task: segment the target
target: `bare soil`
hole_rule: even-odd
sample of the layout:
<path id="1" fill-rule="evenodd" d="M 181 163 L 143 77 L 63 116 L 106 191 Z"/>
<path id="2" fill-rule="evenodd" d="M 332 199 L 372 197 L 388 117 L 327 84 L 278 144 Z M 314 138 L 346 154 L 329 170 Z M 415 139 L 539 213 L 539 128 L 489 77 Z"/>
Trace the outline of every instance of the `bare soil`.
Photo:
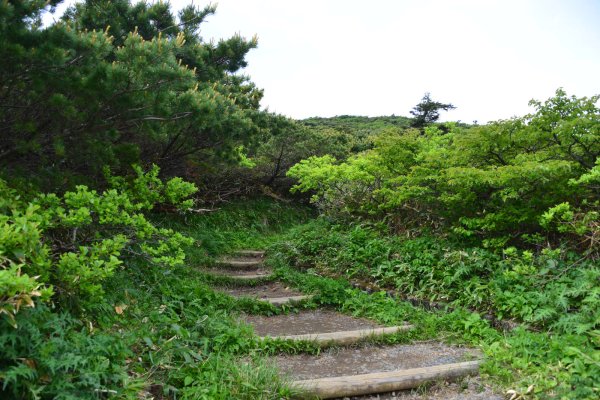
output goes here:
<path id="1" fill-rule="evenodd" d="M 381 326 L 367 319 L 356 318 L 333 311 L 327 310 L 312 310 L 283 315 L 279 315 L 267 317 L 263 316 L 245 316 L 244 321 L 252 325 L 256 333 L 261 336 L 295 335 L 317 333 L 323 333 L 363 329 L 378 327 Z"/>
<path id="2" fill-rule="evenodd" d="M 251 287 L 245 286 L 221 289 L 221 291 L 226 293 L 235 297 L 242 297 L 242 296 L 262 299 L 295 296 L 303 295 L 302 293 L 279 282 L 271 282 L 269 283 L 263 284 Z"/>

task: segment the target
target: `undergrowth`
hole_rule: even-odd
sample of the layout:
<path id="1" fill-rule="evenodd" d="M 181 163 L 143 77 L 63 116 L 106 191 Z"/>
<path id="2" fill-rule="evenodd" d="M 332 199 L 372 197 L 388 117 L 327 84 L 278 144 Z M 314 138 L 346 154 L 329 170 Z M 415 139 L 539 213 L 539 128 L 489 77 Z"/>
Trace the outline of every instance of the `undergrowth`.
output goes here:
<path id="1" fill-rule="evenodd" d="M 279 202 L 266 198 L 260 197 L 234 201 L 206 212 L 198 214 L 171 215 L 165 214 L 157 214 L 152 218 L 162 226 L 181 232 L 195 239 L 196 243 L 186 249 L 187 260 L 188 264 L 199 264 L 209 262 L 213 257 L 231 252 L 237 249 L 264 249 L 281 238 L 283 233 L 292 227 L 314 216 L 314 211 L 310 208 Z"/>
<path id="2" fill-rule="evenodd" d="M 408 320 L 417 328 L 406 335 L 404 339 L 428 339 L 435 338 L 480 346 L 487 357 L 481 371 L 494 382 L 524 398 L 597 399 L 600 389 L 600 337 L 598 329 L 598 268 L 596 264 L 579 260 L 575 269 L 572 265 L 573 259 L 556 251 L 536 256 L 511 249 L 500 257 L 479 248 L 461 249 L 450 241 L 426 236 L 412 239 L 385 236 L 375 228 L 335 225 L 323 218 L 292 230 L 287 238 L 272 250 L 282 278 L 308 291 L 319 291 L 314 301 L 359 316 L 371 318 L 389 325 Z M 385 290 L 368 295 L 354 288 L 346 281 L 348 277 L 359 278 L 397 289 L 403 294 L 429 300 L 443 300 L 448 308 L 436 311 L 423 311 L 407 302 L 389 297 Z M 508 332 L 501 332 L 491 327 L 487 316 L 491 312 L 498 318 L 512 318 L 516 328 Z M 342 281 L 334 276 L 344 276 Z"/>
<path id="3" fill-rule="evenodd" d="M 325 307 L 388 325 L 411 323 L 415 328 L 374 341 L 383 344 L 436 340 L 480 347 L 487 359 L 480 370 L 487 381 L 528 398 L 597 398 L 599 383 L 599 335 L 594 324 L 593 291 L 564 259 L 557 259 L 544 287 L 552 289 L 555 282 L 568 286 L 576 280 L 581 293 L 567 298 L 570 312 L 539 320 L 527 320 L 523 315 L 535 315 L 535 287 L 526 279 L 504 289 L 523 292 L 523 305 L 496 314 L 496 318 L 512 318 L 523 325 L 509 332 L 499 332 L 482 315 L 494 310 L 498 301 L 491 289 L 517 274 L 534 279 L 528 268 L 550 266 L 549 255 L 532 257 L 519 252 L 497 256 L 478 249 L 457 249 L 450 241 L 424 237 L 413 239 L 389 238 L 375 228 L 338 226 L 321 219 L 308 221 L 311 211 L 262 199 L 235 202 L 211 213 L 182 216 L 155 215 L 151 218 L 156 224 L 190 236 L 196 241 L 186 249 L 186 263 L 170 267 L 149 266 L 142 258 L 134 258 L 103 282 L 103 300 L 88 308 L 84 315 L 53 310 L 52 304 L 23 309 L 16 316 L 16 329 L 6 317 L 0 321 L 0 367 L 3 395 L 18 387 L 20 397 L 46 399 L 112 398 L 199 399 L 277 399 L 291 397 L 292 391 L 265 357 L 278 353 L 318 353 L 322 350 L 315 343 L 257 339 L 250 327 L 238 322 L 239 312 L 268 315 Z M 275 270 L 275 277 L 315 297 L 297 305 L 280 308 L 248 298 L 236 299 L 216 291 L 211 287 L 232 284 L 204 273 L 199 267 L 210 263 L 214 258 L 240 248 L 268 248 L 268 262 Z M 359 278 L 394 287 L 409 295 L 449 303 L 451 308 L 428 311 L 381 291 L 368 294 L 352 286 L 347 278 Z M 587 327 L 583 332 L 562 327 L 570 320 Z M 473 282 L 488 285 L 474 293 Z M 531 314 L 520 312 L 526 306 L 533 308 Z"/>
<path id="4" fill-rule="evenodd" d="M 276 399 L 287 397 L 291 393 L 273 367 L 264 362 L 265 348 L 248 326 L 239 323 L 236 317 L 241 311 L 266 314 L 280 312 L 271 306 L 247 299 L 237 300 L 210 289 L 206 276 L 197 269 L 220 254 L 239 248 L 264 248 L 274 241 L 290 227 L 306 220 L 311 210 L 264 199 L 241 199 L 209 214 L 165 215 L 151 215 L 150 219 L 161 229 L 170 228 L 193 239 L 187 247 L 185 261 L 177 265 L 156 265 L 147 262 L 147 258 L 131 256 L 102 281 L 102 296 L 87 304 L 84 312 L 68 309 L 51 302 L 21 309 L 12 319 L 0 315 L 0 397 L 26 399 L 100 399 L 105 398 L 128 399 Z"/>

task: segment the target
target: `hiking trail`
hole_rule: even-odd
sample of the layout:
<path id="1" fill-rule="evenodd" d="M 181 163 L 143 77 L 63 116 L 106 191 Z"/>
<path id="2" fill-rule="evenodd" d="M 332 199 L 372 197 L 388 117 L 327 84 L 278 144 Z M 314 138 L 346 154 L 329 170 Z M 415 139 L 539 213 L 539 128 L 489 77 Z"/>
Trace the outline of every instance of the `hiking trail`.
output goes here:
<path id="1" fill-rule="evenodd" d="M 282 354 L 271 358 L 283 374 L 292 381 L 292 386 L 301 390 L 301 398 L 339 398 L 382 399 L 420 399 L 424 398 L 447 399 L 502 399 L 487 388 L 478 393 L 467 381 L 467 387 L 458 388 L 447 383 L 469 376 L 477 376 L 482 356 L 476 349 L 446 345 L 440 342 L 419 342 L 411 344 L 380 345 L 372 342 L 379 337 L 409 330 L 414 326 L 407 324 L 386 327 L 364 318 L 357 318 L 332 310 L 322 308 L 314 310 L 303 310 L 299 312 L 269 316 L 246 315 L 243 321 L 252 325 L 257 335 L 274 339 L 315 341 L 323 350 L 317 355 L 305 354 L 290 355 Z M 250 297 L 279 306 L 311 299 L 311 294 L 302 293 L 275 279 L 272 271 L 263 264 L 265 252 L 256 250 L 242 250 L 218 261 L 214 274 L 236 282 L 235 286 L 216 288 L 234 297 Z M 437 382 L 437 392 L 422 394 L 407 391 Z"/>

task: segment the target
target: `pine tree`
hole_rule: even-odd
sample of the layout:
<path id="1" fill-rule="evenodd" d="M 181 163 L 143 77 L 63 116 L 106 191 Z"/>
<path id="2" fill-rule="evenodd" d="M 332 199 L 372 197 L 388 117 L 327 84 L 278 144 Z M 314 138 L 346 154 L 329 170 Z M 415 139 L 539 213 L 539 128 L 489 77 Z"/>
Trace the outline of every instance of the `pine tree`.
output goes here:
<path id="1" fill-rule="evenodd" d="M 437 121 L 439 118 L 439 110 L 448 111 L 456 108 L 455 106 L 449 103 L 448 104 L 435 101 L 432 100 L 428 91 L 424 95 L 420 103 L 417 104 L 409 113 L 415 117 L 411 125 L 416 128 L 422 128 L 427 125 Z"/>
<path id="2" fill-rule="evenodd" d="M 155 164 L 161 166 L 164 175 L 184 175 L 190 165 L 199 165 L 210 156 L 228 157 L 241 144 L 249 142 L 258 131 L 259 102 L 263 94 L 248 78 L 235 74 L 246 65 L 245 55 L 258 44 L 255 38 L 247 40 L 238 35 L 215 43 L 204 42 L 199 33 L 201 23 L 216 11 L 214 7 L 199 8 L 188 6 L 175 16 L 166 2 L 132 4 L 126 0 L 105 1 L 87 0 L 72 7 L 60 21 L 48 27 L 41 27 L 40 16 L 49 9 L 46 1 L 31 0 L 15 2 L 0 2 L 0 117 L 0 167 L 9 175 L 14 174 L 37 179 L 49 189 L 62 185 L 69 186 L 101 175 L 103 166 L 107 166 L 119 173 L 129 170 L 132 163 Z"/>

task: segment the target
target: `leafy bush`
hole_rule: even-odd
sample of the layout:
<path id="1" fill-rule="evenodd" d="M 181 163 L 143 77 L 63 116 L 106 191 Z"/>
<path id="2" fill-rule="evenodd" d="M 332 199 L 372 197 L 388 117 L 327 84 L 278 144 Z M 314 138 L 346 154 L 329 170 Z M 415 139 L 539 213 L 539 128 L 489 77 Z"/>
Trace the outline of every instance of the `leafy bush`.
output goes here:
<path id="1" fill-rule="evenodd" d="M 334 215 L 349 215 L 387 221 L 398 231 L 431 227 L 440 231 L 452 230 L 466 237 L 480 238 L 487 247 L 501 248 L 509 241 L 522 242 L 527 235 L 544 233 L 539 219 L 552 207 L 568 201 L 576 211 L 576 225 L 568 232 L 591 239 L 596 246 L 598 213 L 596 158 L 600 152 L 600 111 L 597 105 L 599 96 L 588 98 L 569 97 L 560 88 L 554 97 L 544 103 L 532 102 L 537 112 L 522 118 L 465 128 L 449 123 L 448 133 L 430 125 L 424 133 L 414 130 L 399 131 L 391 129 L 380 133 L 374 140 L 374 148 L 339 163 L 329 155 L 308 158 L 291 167 L 287 175 L 299 181 L 293 190 L 314 193 L 313 201 L 325 211 Z"/>
<path id="2" fill-rule="evenodd" d="M 113 397 L 134 399 L 141 386 L 140 382 L 130 378 L 126 369 L 126 362 L 132 355 L 126 343 L 114 335 L 94 332 L 84 326 L 67 313 L 55 313 L 43 305 L 39 305 L 34 309 L 29 309 L 18 314 L 15 320 L 18 328 L 13 328 L 5 318 L 0 321 L 0 396 L 8 398 L 29 399 L 93 399 Z"/>
<path id="3" fill-rule="evenodd" d="M 29 201 L 24 201 L 9 190 L 5 190 L 5 207 L 0 217 L 0 254 L 3 258 L 2 267 L 2 277 L 9 275 L 14 282 L 12 286 L 3 285 L 0 297 L 8 315 L 14 315 L 22 301 L 32 306 L 32 296 L 47 298 L 51 287 L 61 300 L 80 305 L 99 299 L 103 292 L 101 283 L 114 272 L 127 257 L 134 255 L 145 258 L 147 262 L 170 266 L 181 265 L 185 256 L 182 246 L 192 243 L 190 239 L 169 229 L 159 228 L 150 223 L 140 211 L 152 209 L 155 202 L 175 200 L 174 206 L 189 205 L 185 198 L 194 192 L 194 185 L 178 183 L 169 185 L 173 180 L 164 185 L 156 177 L 158 171 L 155 167 L 147 176 L 138 170 L 139 175 L 134 184 L 135 192 L 120 192 L 113 188 L 100 193 L 79 185 L 75 191 L 69 191 L 60 196 L 53 194 L 42 194 Z M 136 202 L 135 198 L 143 198 L 144 202 Z"/>
<path id="4" fill-rule="evenodd" d="M 48 299 L 52 293 L 51 288 L 42 288 L 36 277 L 31 277 L 21 272 L 21 266 L 14 264 L 10 259 L 5 259 L 0 261 L 0 316 L 5 315 L 13 327 L 17 328 L 15 317 L 21 307 L 35 307 L 34 298 L 39 297 L 43 301 Z"/>
<path id="5" fill-rule="evenodd" d="M 573 206 L 568 202 L 561 203 L 547 210 L 540 218 L 540 225 L 544 228 L 550 231 L 555 231 L 573 236 L 581 248 L 590 256 L 596 258 L 600 255 L 600 200 L 595 195 L 600 187 L 600 158 L 596 162 L 596 164 L 589 172 L 582 175 L 577 179 L 573 179 L 569 181 L 569 185 L 579 187 L 584 187 L 588 189 L 589 196 L 584 198 L 579 205 Z"/>
<path id="6" fill-rule="evenodd" d="M 598 281 L 600 273 L 597 263 L 561 249 L 551 250 L 547 249 L 536 255 L 529 251 L 508 248 L 500 255 L 479 247 L 464 248 L 463 244 L 429 236 L 410 239 L 395 237 L 386 237 L 375 229 L 359 225 L 349 226 L 333 225 L 322 218 L 315 222 L 294 230 L 292 240 L 287 242 L 285 253 L 292 265 L 303 268 L 314 267 L 351 277 L 373 280 L 383 286 L 396 288 L 406 295 L 414 296 L 432 301 L 442 301 L 492 314 L 500 319 L 513 318 L 541 328 L 551 329 L 558 332 L 583 334 L 598 329 L 600 322 Z"/>
<path id="7" fill-rule="evenodd" d="M 197 192 L 197 188 L 193 183 L 187 182 L 178 177 L 172 178 L 165 182 L 159 178 L 160 168 L 156 165 L 152 165 L 149 171 L 145 172 L 139 165 L 134 165 L 133 169 L 135 173 L 134 177 L 113 176 L 108 168 L 104 169 L 105 176 L 111 187 L 122 192 L 127 195 L 131 202 L 134 202 L 139 210 L 150 210 L 158 206 L 170 206 L 182 211 L 189 210 L 193 205 L 193 200 L 189 198 Z"/>
<path id="8" fill-rule="evenodd" d="M 245 305 L 210 289 L 195 266 L 208 261 L 207 250 L 215 255 L 242 246 L 265 246 L 292 225 L 310 215 L 310 210 L 279 203 L 263 198 L 238 201 L 208 214 L 187 213 L 149 214 L 152 224 L 141 212 L 150 212 L 137 202 L 125 202 L 130 196 L 118 191 L 121 201 L 114 207 L 105 201 L 112 188 L 100 193 L 81 188 L 62 196 L 38 197 L 26 203 L 16 198 L 2 197 L 15 213 L 31 203 L 42 204 L 30 219 L 41 262 L 34 264 L 35 257 L 26 258 L 22 263 L 43 273 L 46 289 L 50 284 L 59 295 L 54 297 L 53 308 L 36 300 L 34 308 L 21 309 L 12 320 L 3 316 L 0 322 L 0 396 L 28 399 L 79 398 L 138 398 L 143 395 L 183 398 L 248 398 L 278 399 L 287 395 L 287 390 L 273 369 L 266 365 L 255 351 L 261 348 L 250 329 L 233 319 L 233 314 L 244 307 L 256 307 L 255 303 Z M 88 265 L 91 250 L 84 254 L 82 248 L 110 239 L 109 234 L 124 236 L 127 240 L 117 257 L 120 263 L 108 273 L 105 264 Z M 184 240 L 179 249 L 188 251 L 187 266 L 175 259 L 175 253 L 152 242 L 167 232 L 175 232 L 166 225 L 196 237 L 197 241 Z M 76 258 L 71 271 L 58 270 L 61 255 L 50 250 L 71 239 L 74 226 L 79 247 L 64 252 L 85 256 L 87 260 Z M 158 246 L 162 257 L 173 255 L 171 260 L 151 260 L 158 255 L 147 250 Z M 152 230 L 152 235 L 136 234 L 137 223 Z M 157 189 L 166 185 L 156 183 L 148 193 L 155 198 Z M 212 239 L 212 245 L 198 247 L 199 239 Z M 113 219 L 108 218 L 100 203 L 114 211 Z M 81 276 L 80 280 L 67 279 L 67 273 Z M 126 222 L 129 217 L 135 217 L 136 226 Z M 0 287 L 4 289 L 4 275 L 0 274 Z M 66 309 L 75 302 L 82 307 Z M 63 291 L 66 286 L 71 291 L 68 297 Z M 84 277 L 82 271 L 95 273 Z M 203 253 L 199 258 L 193 248 Z M 150 185 L 142 185 L 143 193 Z M 43 222 L 35 225 L 31 219 Z"/>

